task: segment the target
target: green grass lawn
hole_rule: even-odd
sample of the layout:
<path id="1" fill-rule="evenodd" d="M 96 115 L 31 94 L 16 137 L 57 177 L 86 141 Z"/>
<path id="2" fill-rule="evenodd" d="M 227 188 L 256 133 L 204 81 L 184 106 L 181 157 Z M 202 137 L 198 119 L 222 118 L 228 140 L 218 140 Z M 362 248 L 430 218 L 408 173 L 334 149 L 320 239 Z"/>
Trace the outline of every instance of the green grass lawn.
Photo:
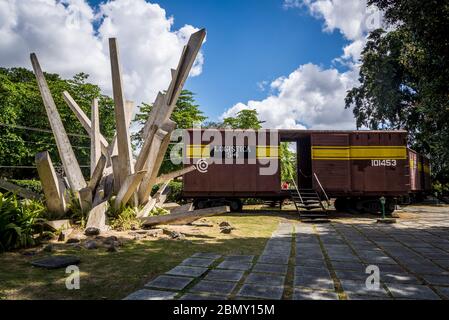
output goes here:
<path id="1" fill-rule="evenodd" d="M 96 250 L 78 249 L 67 249 L 66 245 L 59 249 L 54 254 L 70 254 L 77 255 L 82 259 L 79 266 L 81 274 L 80 290 L 67 290 L 65 286 L 65 280 L 67 276 L 64 269 L 48 270 L 32 267 L 30 261 L 46 255 L 42 252 L 31 258 L 18 252 L 0 254 L 0 299 L 121 299 L 133 291 L 143 288 L 144 284 L 156 276 L 169 270 L 196 252 L 214 252 L 222 254 L 260 254 L 265 244 L 282 219 L 295 219 L 295 215 L 254 211 L 241 214 L 229 214 L 207 218 L 207 220 L 216 223 L 227 221 L 237 229 L 230 234 L 221 234 L 218 227 L 201 227 L 201 234 L 186 234 L 187 240 L 166 240 L 132 241 L 126 242 L 117 253 L 109 253 L 102 248 Z"/>

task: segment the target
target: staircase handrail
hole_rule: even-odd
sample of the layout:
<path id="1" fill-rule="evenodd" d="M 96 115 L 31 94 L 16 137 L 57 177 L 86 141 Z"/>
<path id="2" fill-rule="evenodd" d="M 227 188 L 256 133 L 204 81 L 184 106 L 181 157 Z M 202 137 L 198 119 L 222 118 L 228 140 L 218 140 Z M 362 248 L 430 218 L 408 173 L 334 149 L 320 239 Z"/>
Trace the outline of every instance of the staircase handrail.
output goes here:
<path id="1" fill-rule="evenodd" d="M 326 199 L 326 201 L 329 207 L 330 205 L 330 200 L 322 185 L 315 172 L 314 171 L 313 175 L 317 182 Z"/>
<path id="2" fill-rule="evenodd" d="M 293 174 L 290 171 L 290 175 L 296 191 L 297 191 L 297 193 L 301 201 L 301 203 L 304 203 L 298 188 L 295 181 Z"/>

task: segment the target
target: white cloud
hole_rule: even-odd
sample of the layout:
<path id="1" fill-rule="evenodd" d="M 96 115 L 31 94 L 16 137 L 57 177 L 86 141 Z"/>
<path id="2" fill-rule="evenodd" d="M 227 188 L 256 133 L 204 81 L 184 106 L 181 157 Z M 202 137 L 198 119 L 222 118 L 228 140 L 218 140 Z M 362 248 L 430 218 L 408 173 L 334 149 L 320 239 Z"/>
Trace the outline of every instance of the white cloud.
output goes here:
<path id="1" fill-rule="evenodd" d="M 367 7 L 367 0 L 284 0 L 284 7 L 289 8 L 299 8 L 306 7 L 313 16 L 324 20 L 324 31 L 331 32 L 338 30 L 349 40 L 355 40 L 363 37 L 369 31 L 380 27 L 382 21 L 380 12 L 374 7 Z"/>
<path id="2" fill-rule="evenodd" d="M 319 66 L 310 63 L 302 65 L 286 77 L 280 77 L 272 82 L 270 86 L 273 91 L 267 98 L 259 101 L 252 100 L 245 103 L 238 103 L 226 111 L 221 117 L 233 116 L 242 109 L 248 108 L 257 110 L 262 120 L 266 121 L 264 127 L 279 128 L 337 129 L 355 129 L 355 121 L 351 110 L 346 110 L 344 101 L 347 91 L 358 84 L 359 60 L 366 41 L 366 36 L 369 31 L 379 27 L 381 22 L 381 14 L 377 11 L 366 7 L 366 0 L 284 0 L 284 7 L 288 9 L 295 8 L 306 8 L 315 18 L 323 20 L 323 32 L 330 32 L 339 31 L 350 43 L 342 49 L 342 55 L 334 59 L 334 61 L 345 65 L 348 71 L 340 72 L 334 68 L 324 69 Z"/>
<path id="3" fill-rule="evenodd" d="M 305 64 L 293 72 L 287 77 L 279 78 L 272 82 L 271 87 L 275 92 L 264 100 L 258 101 L 250 101 L 246 104 L 238 103 L 224 113 L 223 117 L 233 116 L 239 111 L 246 108 L 257 110 L 261 120 L 266 121 L 264 126 L 270 128 L 326 129 L 331 128 L 350 129 L 354 128 L 354 122 L 351 111 L 344 108 L 344 98 L 347 90 L 355 84 L 353 78 L 352 72 L 340 73 L 335 69 L 323 69 L 313 64 Z"/>
<path id="4" fill-rule="evenodd" d="M 111 85 L 108 38 L 117 37 L 119 46 L 124 77 L 125 97 L 138 103 L 153 101 L 158 91 L 166 89 L 170 80 L 170 68 L 176 67 L 183 48 L 191 34 L 199 29 L 187 24 L 178 30 L 173 30 L 173 17 L 167 17 L 165 10 L 158 5 L 140 0 L 114 0 L 102 3 L 96 11 L 84 0 L 30 0 L 26 1 L 14 0 L 0 1 L 0 65 L 5 67 L 22 66 L 30 68 L 29 53 L 34 51 L 38 56 L 44 71 L 60 73 L 63 77 L 72 77 L 75 73 L 84 72 L 91 75 L 90 81 L 98 83 L 103 90 L 111 94 Z M 200 54 L 190 75 L 195 76 L 201 74 L 204 57 Z M 95 24 L 99 30 L 93 29 Z"/>

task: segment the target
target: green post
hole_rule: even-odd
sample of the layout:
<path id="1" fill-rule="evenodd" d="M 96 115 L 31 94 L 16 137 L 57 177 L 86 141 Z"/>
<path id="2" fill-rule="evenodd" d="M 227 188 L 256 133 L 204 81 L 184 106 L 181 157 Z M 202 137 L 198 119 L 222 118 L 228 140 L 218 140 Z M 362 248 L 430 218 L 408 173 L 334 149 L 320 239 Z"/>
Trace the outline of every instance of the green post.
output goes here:
<path id="1" fill-rule="evenodd" d="M 382 219 L 385 219 L 385 208 L 386 198 L 382 196 L 380 199 L 381 206 L 382 210 Z"/>

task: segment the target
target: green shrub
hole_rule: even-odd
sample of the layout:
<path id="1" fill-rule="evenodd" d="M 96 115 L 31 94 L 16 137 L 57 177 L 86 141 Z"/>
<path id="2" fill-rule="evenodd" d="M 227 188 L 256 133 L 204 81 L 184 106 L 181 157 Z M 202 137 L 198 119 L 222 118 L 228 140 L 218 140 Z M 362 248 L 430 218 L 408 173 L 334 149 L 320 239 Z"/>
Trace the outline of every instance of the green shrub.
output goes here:
<path id="1" fill-rule="evenodd" d="M 110 210 L 109 214 L 110 220 L 110 225 L 114 230 L 123 231 L 132 229 L 133 227 L 138 228 L 141 226 L 141 221 L 137 217 L 137 212 L 139 211 L 131 207 L 123 207 L 120 211 Z"/>
<path id="2" fill-rule="evenodd" d="M 0 193 L 0 252 L 15 249 L 36 245 L 37 241 L 36 236 L 39 232 L 42 236 L 42 225 L 45 220 L 42 217 L 45 211 L 45 207 L 40 201 L 30 200 L 19 200 L 15 194 L 9 193 L 4 194 Z"/>
<path id="3" fill-rule="evenodd" d="M 22 187 L 39 194 L 43 194 L 42 186 L 40 181 L 38 180 L 18 180 L 10 179 L 8 181 Z"/>
<path id="4" fill-rule="evenodd" d="M 167 198 L 167 202 L 171 202 L 180 203 L 184 202 L 182 198 L 182 194 L 183 186 L 182 182 L 178 181 L 171 181 L 168 186 L 171 190 Z M 159 189 L 161 185 L 159 185 L 161 184 L 153 186 L 152 193 L 153 196 Z"/>
<path id="5" fill-rule="evenodd" d="M 256 198 L 245 198 L 241 200 L 244 205 L 257 205 L 266 203 L 264 201 L 264 200 Z"/>
<path id="6" fill-rule="evenodd" d="M 156 216 L 165 215 L 169 213 L 170 212 L 162 208 L 156 207 L 150 212 L 150 216 Z"/>
<path id="7" fill-rule="evenodd" d="M 75 224 L 79 224 L 82 228 L 84 228 L 87 222 L 87 213 L 82 210 L 78 197 L 75 193 L 68 191 L 70 200 L 67 204 L 68 208 L 68 217 L 72 220 L 73 220 Z"/>
<path id="8" fill-rule="evenodd" d="M 449 194 L 449 184 L 442 184 L 438 181 L 434 181 L 432 185 L 433 192 L 438 192 L 439 195 L 445 195 Z"/>

